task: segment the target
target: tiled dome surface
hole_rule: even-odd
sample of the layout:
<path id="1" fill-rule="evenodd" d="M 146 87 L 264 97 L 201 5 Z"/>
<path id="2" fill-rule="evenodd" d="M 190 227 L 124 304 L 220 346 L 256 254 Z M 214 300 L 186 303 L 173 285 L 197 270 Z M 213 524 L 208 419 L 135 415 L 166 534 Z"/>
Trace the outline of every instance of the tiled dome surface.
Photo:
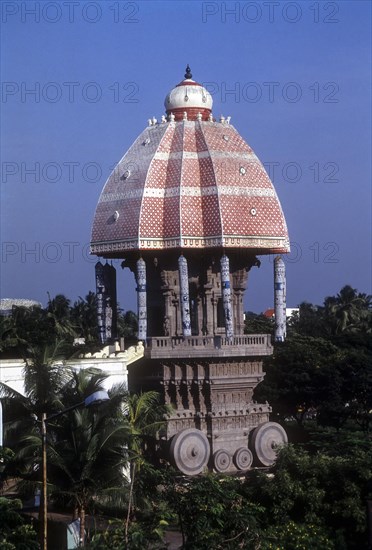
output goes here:
<path id="1" fill-rule="evenodd" d="M 195 120 L 165 122 L 149 126 L 138 138 L 119 163 L 109 178 L 100 197 L 94 218 L 91 247 L 92 253 L 103 256 L 117 256 L 130 250 L 159 250 L 175 248 L 194 249 L 222 247 L 251 249 L 256 254 L 289 252 L 289 244 L 286 223 L 277 195 L 263 166 L 247 143 L 243 140 L 234 127 L 226 122 L 215 122 Z"/>

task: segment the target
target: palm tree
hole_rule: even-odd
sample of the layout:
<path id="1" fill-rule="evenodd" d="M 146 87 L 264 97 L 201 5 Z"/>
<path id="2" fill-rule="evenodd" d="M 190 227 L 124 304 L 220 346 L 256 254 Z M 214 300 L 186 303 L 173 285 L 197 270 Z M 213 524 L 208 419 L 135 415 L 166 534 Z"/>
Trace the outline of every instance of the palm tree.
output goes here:
<path id="1" fill-rule="evenodd" d="M 127 456 L 129 429 L 123 410 L 123 402 L 128 397 L 125 384 L 119 384 L 109 389 L 110 401 L 95 409 L 78 408 L 48 422 L 48 485 L 55 497 L 61 496 L 68 497 L 76 511 L 75 516 L 80 518 L 80 538 L 83 545 L 85 537 L 85 515 L 89 504 L 99 495 L 101 500 L 113 502 L 115 498 L 123 504 L 126 496 L 125 488 L 126 482 L 124 467 L 127 463 Z M 58 349 L 35 350 L 31 359 L 27 359 L 25 370 L 25 397 L 3 384 L 1 386 L 2 395 L 6 396 L 7 406 L 11 403 L 13 415 L 7 424 L 7 445 L 12 447 L 16 452 L 12 467 L 16 465 L 23 479 L 34 482 L 38 475 L 39 467 L 35 470 L 35 463 L 40 463 L 41 451 L 41 440 L 39 427 L 35 423 L 34 415 L 40 420 L 43 413 L 47 412 L 47 416 L 62 410 L 79 405 L 88 396 L 97 391 L 102 390 L 107 375 L 96 369 L 79 371 L 65 370 L 62 364 L 57 362 Z"/>
<path id="2" fill-rule="evenodd" d="M 25 366 L 23 370 L 24 384 L 24 395 L 11 388 L 7 385 L 0 382 L 0 392 L 8 420 L 5 424 L 8 447 L 18 448 L 22 434 L 27 435 L 35 426 L 35 418 L 40 421 L 43 413 L 51 414 L 63 408 L 61 400 L 61 390 L 70 378 L 71 373 L 64 363 L 65 342 L 57 341 L 52 344 L 41 347 L 29 347 L 24 357 Z"/>
<path id="3" fill-rule="evenodd" d="M 9 465 L 17 470 L 18 477 L 40 484 L 40 479 L 36 481 L 42 471 L 40 463 L 42 444 L 40 429 L 42 417 L 62 409 L 61 390 L 69 376 L 69 370 L 63 365 L 62 356 L 64 347 L 63 342 L 58 341 L 51 345 L 39 348 L 29 348 L 25 357 L 24 378 L 24 387 L 25 395 L 18 393 L 5 384 L 0 383 L 0 394 L 4 399 L 6 417 L 9 410 L 9 419 L 5 426 L 6 445 L 15 452 L 15 460 Z M 45 519 L 42 513 L 43 508 L 40 506 L 40 524 L 45 525 Z M 40 535 L 43 536 L 44 528 L 40 529 Z M 43 465 L 47 462 L 43 460 Z"/>
<path id="4" fill-rule="evenodd" d="M 36 346 L 42 346 L 53 340 L 55 340 L 56 336 L 53 325 L 47 315 L 47 312 L 39 306 L 33 306 L 30 308 L 22 306 L 13 306 L 11 316 L 5 318 L 1 321 L 5 331 L 4 337 L 12 339 L 10 343 L 8 339 L 8 344 L 11 344 L 14 352 L 23 356 L 27 352 L 27 348 L 31 345 Z"/>
<path id="5" fill-rule="evenodd" d="M 357 332 L 361 330 L 365 330 L 371 333 L 371 313 L 372 297 L 363 293 L 359 293 L 349 285 L 345 285 L 335 297 L 327 297 L 324 302 L 325 308 L 325 313 L 335 335 L 346 332 Z"/>
<path id="6" fill-rule="evenodd" d="M 100 495 L 100 500 L 113 501 L 113 497 L 122 502 L 126 482 L 124 471 L 127 460 L 128 424 L 122 412 L 122 403 L 127 397 L 125 384 L 118 384 L 109 390 L 110 401 L 95 409 L 76 409 L 61 419 L 53 426 L 55 441 L 52 460 L 51 477 L 57 487 L 56 494 L 68 496 L 73 505 L 76 517 L 80 518 L 80 543 L 84 545 L 86 512 L 91 502 Z M 63 400 L 66 405 L 73 406 L 95 391 L 102 390 L 107 375 L 97 370 L 83 370 L 73 373 L 71 382 L 63 389 Z"/>
<path id="7" fill-rule="evenodd" d="M 42 413 L 50 414 L 63 408 L 63 404 L 61 400 L 62 393 L 62 389 L 71 377 L 71 370 L 65 365 L 64 361 L 66 354 L 66 343 L 61 340 L 57 340 L 53 344 L 47 345 L 41 348 L 37 347 L 30 347 L 25 358 L 24 377 L 24 383 L 25 393 L 33 407 L 34 412 L 40 417 Z"/>
<path id="8" fill-rule="evenodd" d="M 131 514 L 133 507 L 133 497 L 136 477 L 142 467 L 146 462 L 144 453 L 146 442 L 149 438 L 153 438 L 164 422 L 164 417 L 169 411 L 167 407 L 160 404 L 160 395 L 154 391 L 130 395 L 125 408 L 125 412 L 129 426 L 129 450 L 130 472 L 130 488 L 126 521 L 125 526 L 125 534 L 126 544 L 128 544 L 128 532 Z"/>
<path id="9" fill-rule="evenodd" d="M 70 300 L 61 294 L 56 295 L 54 299 L 51 299 L 49 293 L 48 292 L 49 301 L 46 309 L 48 318 L 52 320 L 57 336 L 60 338 L 76 337 L 76 331 L 70 316 Z"/>
<path id="10" fill-rule="evenodd" d="M 125 312 L 118 307 L 118 317 L 117 321 L 118 327 L 118 335 L 126 338 L 129 340 L 137 340 L 138 324 L 138 320 L 137 316 L 133 311 L 129 310 Z"/>
<path id="11" fill-rule="evenodd" d="M 3 353 L 8 350 L 15 348 L 20 344 L 18 336 L 17 338 L 16 328 L 12 316 L 4 316 L 0 315 L 0 353 Z"/>
<path id="12" fill-rule="evenodd" d="M 85 297 L 85 299 L 79 296 L 79 300 L 75 302 L 71 310 L 71 317 L 76 327 L 77 332 L 79 333 L 79 337 L 83 337 L 86 343 L 91 343 L 98 342 L 97 308 L 97 297 L 95 293 L 90 291 Z"/>

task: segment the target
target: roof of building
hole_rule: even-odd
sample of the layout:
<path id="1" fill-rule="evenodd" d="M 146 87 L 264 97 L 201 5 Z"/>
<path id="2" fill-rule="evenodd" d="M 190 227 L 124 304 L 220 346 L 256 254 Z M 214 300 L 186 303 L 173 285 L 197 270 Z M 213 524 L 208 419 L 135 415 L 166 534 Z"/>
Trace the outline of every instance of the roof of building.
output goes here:
<path id="1" fill-rule="evenodd" d="M 253 254 L 285 253 L 289 251 L 288 231 L 280 203 L 274 188 L 262 164 L 249 146 L 230 123 L 229 118 L 216 121 L 211 114 L 212 98 L 206 89 L 191 79 L 191 73 L 188 68 L 184 80 L 166 96 L 167 117 L 163 116 L 161 122 L 151 119 L 147 128 L 143 131 L 118 164 L 108 179 L 100 197 L 94 218 L 91 247 L 94 254 L 106 257 L 120 257 L 122 253 L 139 250 L 224 248 L 252 249 Z"/>
<path id="2" fill-rule="evenodd" d="M 168 116 L 173 115 L 176 121 L 183 120 L 185 112 L 188 120 L 196 120 L 198 117 L 202 120 L 208 120 L 211 115 L 213 100 L 209 91 L 200 84 L 193 80 L 190 68 L 187 66 L 184 80 L 174 87 L 167 95 L 164 102 L 165 109 Z"/>

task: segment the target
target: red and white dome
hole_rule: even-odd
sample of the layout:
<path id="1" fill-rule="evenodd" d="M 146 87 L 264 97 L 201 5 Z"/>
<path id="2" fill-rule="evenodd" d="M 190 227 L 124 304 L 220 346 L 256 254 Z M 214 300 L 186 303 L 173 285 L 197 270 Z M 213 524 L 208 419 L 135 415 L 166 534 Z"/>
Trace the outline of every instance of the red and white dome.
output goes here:
<path id="1" fill-rule="evenodd" d="M 289 253 L 288 231 L 280 203 L 274 188 L 261 162 L 228 120 L 215 121 L 211 116 L 212 99 L 206 90 L 189 77 L 169 93 L 165 101 L 168 116 L 159 123 L 153 119 L 120 161 L 107 181 L 98 202 L 93 224 L 91 247 L 92 253 L 104 257 L 121 257 L 131 251 L 177 249 L 203 249 L 207 248 L 250 249 L 253 254 Z M 189 98 L 185 107 L 184 88 Z"/>
<path id="2" fill-rule="evenodd" d="M 205 87 L 191 79 L 192 75 L 189 66 L 187 66 L 185 79 L 181 82 L 167 94 L 164 104 L 167 115 L 173 114 L 176 120 L 183 120 L 186 112 L 188 120 L 194 120 L 199 116 L 203 120 L 208 120 L 212 110 L 213 100 L 211 95 Z"/>

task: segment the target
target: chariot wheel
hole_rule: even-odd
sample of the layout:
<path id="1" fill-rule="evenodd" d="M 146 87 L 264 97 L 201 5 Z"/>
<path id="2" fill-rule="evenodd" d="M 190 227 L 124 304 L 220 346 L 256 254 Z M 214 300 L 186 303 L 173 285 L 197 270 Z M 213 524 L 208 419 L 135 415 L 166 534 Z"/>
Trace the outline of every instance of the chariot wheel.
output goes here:
<path id="1" fill-rule="evenodd" d="M 231 464 L 231 457 L 229 453 L 224 449 L 220 449 L 215 452 L 213 456 L 213 465 L 216 471 L 220 472 L 224 472 L 229 469 L 229 468 Z"/>
<path id="2" fill-rule="evenodd" d="M 276 461 L 276 451 L 278 447 L 287 443 L 288 439 L 287 435 L 284 429 L 280 424 L 273 422 L 267 422 L 260 425 L 254 429 L 251 440 L 252 448 L 254 451 L 255 456 L 260 464 L 264 466 L 270 466 Z"/>
<path id="3" fill-rule="evenodd" d="M 208 462 L 210 454 L 210 448 L 208 439 L 204 433 L 197 429 L 189 428 L 181 431 L 172 438 L 170 448 L 170 457 L 171 463 L 183 473 L 186 475 L 196 475 L 202 472 L 206 466 Z"/>
<path id="4" fill-rule="evenodd" d="M 234 455 L 234 463 L 237 469 L 240 470 L 248 470 L 251 466 L 253 461 L 253 457 L 252 453 L 248 448 L 242 447 L 238 449 L 237 450 Z"/>

